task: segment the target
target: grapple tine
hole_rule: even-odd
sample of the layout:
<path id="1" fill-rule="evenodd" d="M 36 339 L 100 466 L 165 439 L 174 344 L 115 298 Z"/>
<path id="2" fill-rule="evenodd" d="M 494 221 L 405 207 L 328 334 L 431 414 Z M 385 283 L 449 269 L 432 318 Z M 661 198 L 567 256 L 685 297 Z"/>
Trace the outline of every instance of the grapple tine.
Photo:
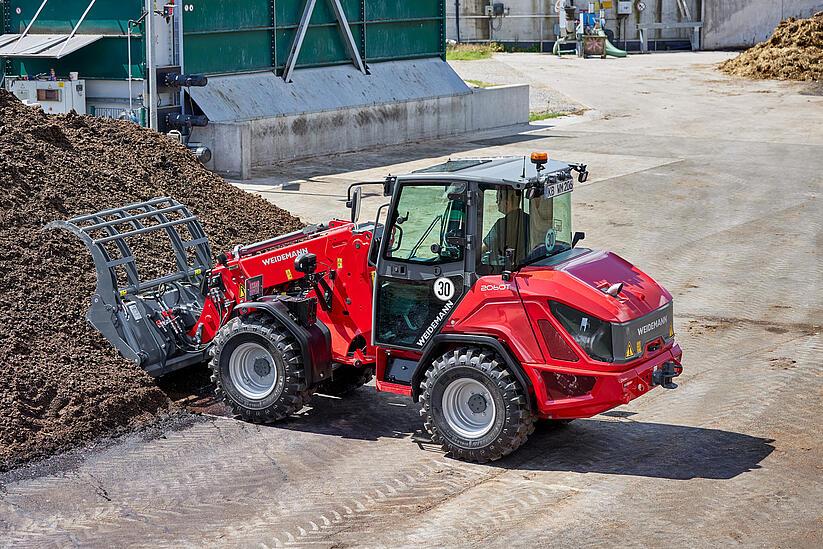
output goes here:
<path id="1" fill-rule="evenodd" d="M 202 308 L 203 297 L 195 290 L 212 266 L 211 251 L 208 240 L 199 221 L 186 206 L 167 196 L 46 224 L 46 229 L 64 229 L 77 236 L 88 248 L 94 262 L 97 278 L 96 288 L 86 319 L 117 348 L 124 357 L 140 365 L 153 375 L 159 375 L 199 360 L 196 352 L 175 356 L 151 320 L 164 305 L 154 296 L 159 305 L 155 307 L 142 298 L 141 294 L 152 292 L 165 285 L 177 285 L 176 301 L 183 299 L 193 308 Z M 176 270 L 164 276 L 147 280 L 141 278 L 128 239 L 140 238 L 163 231 L 175 257 Z M 125 272 L 127 285 L 121 286 L 118 279 L 118 268 Z M 178 231 L 183 226 L 191 236 L 191 240 L 184 240 Z M 112 257 L 107 245 L 115 247 L 119 257 Z M 191 259 L 187 250 L 193 250 Z"/>

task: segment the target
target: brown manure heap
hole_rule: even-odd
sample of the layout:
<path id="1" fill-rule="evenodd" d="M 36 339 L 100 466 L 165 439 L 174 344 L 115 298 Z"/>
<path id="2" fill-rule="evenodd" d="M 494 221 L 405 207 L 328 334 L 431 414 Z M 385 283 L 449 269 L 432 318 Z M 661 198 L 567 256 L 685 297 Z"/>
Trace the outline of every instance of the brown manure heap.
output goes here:
<path id="1" fill-rule="evenodd" d="M 819 12 L 809 19 L 790 18 L 781 22 L 769 39 L 750 48 L 736 57 L 721 64 L 720 69 L 728 74 L 752 78 L 809 81 L 823 81 L 823 12 Z"/>
<path id="2" fill-rule="evenodd" d="M 0 471 L 95 439 L 142 425 L 174 408 L 167 396 L 143 370 L 123 359 L 84 319 L 97 280 L 89 252 L 76 237 L 64 231 L 42 230 L 49 221 L 169 195 L 190 207 L 204 225 L 214 252 L 300 228 L 300 220 L 260 198 L 235 188 L 205 169 L 186 148 L 162 135 L 126 122 L 75 115 L 46 115 L 38 109 L 25 106 L 5 90 L 0 90 L 0 310 L 3 320 L 0 335 Z M 170 263 L 170 247 L 135 251 L 142 277 L 164 275 Z"/>

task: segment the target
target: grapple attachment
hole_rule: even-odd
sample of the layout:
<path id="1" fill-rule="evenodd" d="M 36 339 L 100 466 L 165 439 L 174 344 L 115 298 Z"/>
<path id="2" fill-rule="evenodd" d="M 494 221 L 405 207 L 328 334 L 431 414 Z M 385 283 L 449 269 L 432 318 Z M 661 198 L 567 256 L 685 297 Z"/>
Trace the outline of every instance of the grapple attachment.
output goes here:
<path id="1" fill-rule="evenodd" d="M 208 240 L 198 219 L 182 204 L 170 198 L 156 198 L 148 201 L 49 223 L 46 229 L 66 229 L 83 241 L 91 253 L 97 274 L 97 284 L 86 319 L 116 347 L 123 356 L 141 366 L 151 375 L 158 376 L 204 359 L 205 346 L 201 345 L 198 336 L 188 334 L 203 308 L 202 281 L 212 267 L 211 252 Z M 140 276 L 130 240 L 142 255 L 159 253 L 157 245 L 164 242 L 170 246 L 175 259 L 170 273 L 144 281 Z M 141 247 L 133 242 L 138 239 L 145 244 Z"/>

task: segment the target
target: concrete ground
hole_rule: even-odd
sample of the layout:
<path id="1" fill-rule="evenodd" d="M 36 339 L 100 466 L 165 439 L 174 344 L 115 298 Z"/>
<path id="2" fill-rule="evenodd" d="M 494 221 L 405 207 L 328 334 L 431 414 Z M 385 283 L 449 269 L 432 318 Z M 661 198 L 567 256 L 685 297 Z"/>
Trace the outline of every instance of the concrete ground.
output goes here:
<path id="1" fill-rule="evenodd" d="M 414 445 L 409 435 L 421 427 L 416 404 L 366 387 L 343 400 L 319 397 L 299 416 L 270 428 L 209 416 L 149 440 L 134 438 L 0 478 L 0 544 L 22 546 L 64 545 L 378 547 L 718 546 L 823 547 L 823 458 L 822 279 L 823 96 L 806 95 L 803 83 L 737 81 L 713 70 L 726 53 L 677 53 L 602 60 L 561 59 L 530 54 L 496 56 L 492 62 L 501 76 L 529 74 L 590 109 L 584 116 L 488 134 L 313 160 L 261 174 L 247 187 L 312 222 L 347 213 L 341 195 L 351 181 L 374 180 L 453 157 L 547 151 L 555 158 L 588 163 L 592 178 L 575 190 L 576 230 L 587 231 L 586 246 L 613 249 L 665 284 L 675 297 L 676 331 L 685 353 L 685 370 L 676 391 L 657 390 L 616 410 L 560 428 L 541 427 L 516 454 L 492 465 L 473 465 L 449 459 L 435 449 Z M 368 196 L 363 217 L 371 216 L 383 197 Z"/>
<path id="2" fill-rule="evenodd" d="M 450 65 L 464 80 L 496 85 L 504 85 L 518 83 L 530 84 L 530 111 L 534 113 L 550 112 L 557 113 L 575 112 L 586 108 L 586 105 L 564 93 L 556 86 L 552 78 L 548 78 L 544 68 L 535 70 L 521 62 L 524 56 L 520 54 L 515 54 L 497 53 L 493 58 L 482 62 L 470 61 L 451 61 Z M 574 61 L 564 57 L 562 61 Z M 552 73 L 556 70 L 553 66 Z"/>

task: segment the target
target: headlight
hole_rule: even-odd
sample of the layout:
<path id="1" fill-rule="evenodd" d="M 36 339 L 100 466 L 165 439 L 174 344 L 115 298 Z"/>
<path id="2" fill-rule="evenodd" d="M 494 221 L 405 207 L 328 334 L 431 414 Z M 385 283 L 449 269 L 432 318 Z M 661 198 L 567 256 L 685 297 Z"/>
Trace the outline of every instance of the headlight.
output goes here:
<path id="1" fill-rule="evenodd" d="M 613 363 L 611 324 L 578 310 L 558 302 L 550 301 L 549 303 L 551 312 L 569 334 L 592 359 Z"/>

